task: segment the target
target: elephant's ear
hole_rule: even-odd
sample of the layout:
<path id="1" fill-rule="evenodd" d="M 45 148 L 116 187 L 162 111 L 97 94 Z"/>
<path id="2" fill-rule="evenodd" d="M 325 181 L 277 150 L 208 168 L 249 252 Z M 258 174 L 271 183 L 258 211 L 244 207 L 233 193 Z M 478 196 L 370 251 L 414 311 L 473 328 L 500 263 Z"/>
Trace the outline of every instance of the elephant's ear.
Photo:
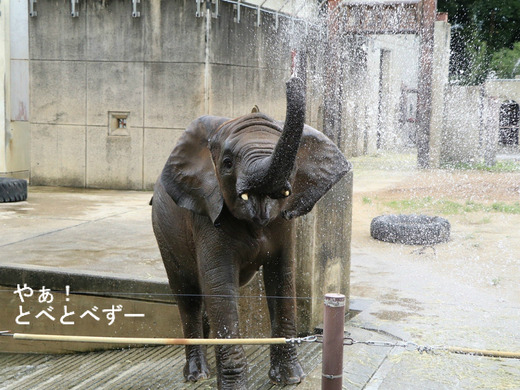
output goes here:
<path id="1" fill-rule="evenodd" d="M 199 214 L 209 216 L 214 223 L 223 208 L 223 200 L 208 144 L 208 140 L 213 132 L 230 119 L 218 117 L 205 116 L 197 119 L 189 125 L 170 155 L 161 175 L 161 180 L 167 192 L 177 205 Z"/>
<path id="2" fill-rule="evenodd" d="M 352 169 L 352 165 L 346 159 L 334 143 L 327 137 L 317 130 L 309 126 L 305 126 L 296 159 L 296 173 L 294 182 L 292 187 L 293 191 L 282 213 L 284 218 L 289 219 L 306 214 L 311 211 L 317 201 L 335 184 L 348 172 Z"/>

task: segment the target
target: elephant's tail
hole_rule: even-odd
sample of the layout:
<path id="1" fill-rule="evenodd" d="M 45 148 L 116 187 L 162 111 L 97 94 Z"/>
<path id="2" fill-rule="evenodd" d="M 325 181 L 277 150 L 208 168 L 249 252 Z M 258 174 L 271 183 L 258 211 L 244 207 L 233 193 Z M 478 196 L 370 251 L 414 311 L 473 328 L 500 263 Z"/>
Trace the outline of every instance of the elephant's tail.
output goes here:
<path id="1" fill-rule="evenodd" d="M 149 205 L 152 206 L 153 202 L 153 196 L 152 196 L 149 202 Z"/>

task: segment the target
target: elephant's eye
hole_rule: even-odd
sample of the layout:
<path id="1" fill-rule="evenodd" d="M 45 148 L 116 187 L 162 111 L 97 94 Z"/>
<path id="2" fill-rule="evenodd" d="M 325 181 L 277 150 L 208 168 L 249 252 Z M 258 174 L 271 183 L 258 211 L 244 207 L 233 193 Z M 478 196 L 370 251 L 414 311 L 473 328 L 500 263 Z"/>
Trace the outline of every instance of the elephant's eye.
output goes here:
<path id="1" fill-rule="evenodd" d="M 223 159 L 222 164 L 224 168 L 229 169 L 233 167 L 233 163 L 231 159 L 232 158 L 227 157 Z"/>

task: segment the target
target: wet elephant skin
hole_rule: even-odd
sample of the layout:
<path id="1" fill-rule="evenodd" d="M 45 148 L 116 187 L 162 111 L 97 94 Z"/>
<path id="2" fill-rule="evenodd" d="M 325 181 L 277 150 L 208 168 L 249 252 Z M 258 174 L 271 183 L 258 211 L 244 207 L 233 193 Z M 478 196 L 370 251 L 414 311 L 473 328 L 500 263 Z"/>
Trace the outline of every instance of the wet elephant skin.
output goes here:
<path id="1" fill-rule="evenodd" d="M 295 268 L 293 219 L 311 211 L 314 205 L 351 167 L 334 143 L 320 132 L 304 124 L 305 89 L 301 80 L 292 77 L 287 83 L 287 113 L 285 123 L 278 122 L 259 112 L 234 119 L 210 116 L 198 118 L 190 124 L 172 152 L 155 186 L 152 207 L 153 227 L 172 291 L 177 297 L 185 338 L 209 337 L 210 329 L 214 338 L 239 338 L 238 288 L 248 282 L 262 265 L 270 316 L 272 337 L 296 337 Z M 220 389 L 247 389 L 245 352 L 241 346 L 216 346 L 218 385 Z M 299 383 L 304 376 L 293 345 L 272 345 L 270 351 L 271 357 L 270 380 L 281 385 Z M 203 346 L 186 346 L 185 378 L 190 382 L 208 378 L 210 373 Z"/>

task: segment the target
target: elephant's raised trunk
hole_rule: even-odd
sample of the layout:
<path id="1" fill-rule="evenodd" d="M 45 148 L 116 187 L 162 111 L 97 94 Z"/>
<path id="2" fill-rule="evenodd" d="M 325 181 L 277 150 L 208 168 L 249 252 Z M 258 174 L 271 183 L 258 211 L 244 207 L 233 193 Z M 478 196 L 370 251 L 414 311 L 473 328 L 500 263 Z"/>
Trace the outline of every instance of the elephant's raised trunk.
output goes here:
<path id="1" fill-rule="evenodd" d="M 292 77 L 286 82 L 287 105 L 286 119 L 281 136 L 269 160 L 267 170 L 262 182 L 263 185 L 270 188 L 279 190 L 281 197 L 289 195 L 288 191 L 290 191 L 289 180 L 294 165 L 304 126 L 305 118 L 306 95 L 304 82 L 300 79 L 296 77 Z"/>

